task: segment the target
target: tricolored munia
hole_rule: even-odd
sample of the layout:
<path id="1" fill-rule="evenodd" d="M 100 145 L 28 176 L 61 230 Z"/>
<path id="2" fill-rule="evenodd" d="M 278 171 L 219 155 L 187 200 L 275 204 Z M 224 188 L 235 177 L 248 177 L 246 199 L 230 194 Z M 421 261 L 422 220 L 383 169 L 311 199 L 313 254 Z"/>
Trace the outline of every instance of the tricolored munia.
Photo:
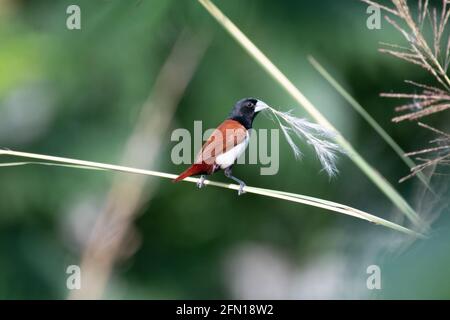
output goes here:
<path id="1" fill-rule="evenodd" d="M 197 156 L 193 165 L 179 175 L 173 182 L 177 182 L 191 176 L 201 175 L 200 179 L 196 185 L 201 189 L 204 185 L 205 175 L 210 175 L 222 169 L 224 172 L 225 176 L 239 183 L 240 187 L 238 193 L 240 196 L 244 191 L 245 183 L 232 175 L 232 168 L 235 162 L 238 158 L 246 149 L 249 141 L 249 131 L 252 127 L 254 119 L 259 112 L 270 107 L 266 103 L 254 98 L 246 98 L 237 102 L 233 108 L 228 118 L 216 128 L 201 149 Z"/>

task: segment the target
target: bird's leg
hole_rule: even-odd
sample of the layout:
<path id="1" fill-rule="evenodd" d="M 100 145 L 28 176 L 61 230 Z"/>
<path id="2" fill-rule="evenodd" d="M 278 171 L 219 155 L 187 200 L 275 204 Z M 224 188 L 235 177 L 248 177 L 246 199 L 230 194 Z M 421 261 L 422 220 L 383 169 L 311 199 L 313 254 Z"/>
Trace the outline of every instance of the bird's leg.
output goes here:
<path id="1" fill-rule="evenodd" d="M 237 178 L 232 175 L 232 171 L 231 166 L 224 170 L 224 173 L 226 177 L 231 179 L 238 183 L 239 183 L 240 187 L 238 191 L 238 196 L 246 192 L 243 190 L 246 185 L 243 181 Z"/>
<path id="2" fill-rule="evenodd" d="M 201 175 L 198 182 L 197 183 L 197 187 L 200 189 L 204 187 L 205 185 L 204 180 L 205 182 L 205 176 L 203 175 Z"/>

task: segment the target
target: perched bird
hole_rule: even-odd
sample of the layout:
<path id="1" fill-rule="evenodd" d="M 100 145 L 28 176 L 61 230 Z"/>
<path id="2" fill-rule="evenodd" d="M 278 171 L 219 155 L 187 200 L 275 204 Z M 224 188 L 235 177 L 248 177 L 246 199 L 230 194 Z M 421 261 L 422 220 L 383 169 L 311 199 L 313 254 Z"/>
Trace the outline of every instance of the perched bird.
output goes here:
<path id="1" fill-rule="evenodd" d="M 253 121 L 258 113 L 263 110 L 269 108 L 265 103 L 257 99 L 251 98 L 247 98 L 241 100 L 236 103 L 227 119 L 214 130 L 201 149 L 196 158 L 195 163 L 177 177 L 174 182 L 180 181 L 188 177 L 196 175 L 201 175 L 200 179 L 197 185 L 201 189 L 204 185 L 205 175 L 210 175 L 221 169 L 224 170 L 225 176 L 239 183 L 240 187 L 238 193 L 240 196 L 244 191 L 245 183 L 232 175 L 232 167 L 237 159 L 246 150 L 249 140 L 249 131 L 252 127 Z"/>

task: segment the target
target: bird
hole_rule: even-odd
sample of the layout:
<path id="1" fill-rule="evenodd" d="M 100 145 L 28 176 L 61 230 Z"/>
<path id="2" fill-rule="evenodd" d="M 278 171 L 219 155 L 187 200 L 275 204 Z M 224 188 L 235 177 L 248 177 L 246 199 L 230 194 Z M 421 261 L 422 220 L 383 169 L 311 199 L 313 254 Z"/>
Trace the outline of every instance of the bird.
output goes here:
<path id="1" fill-rule="evenodd" d="M 197 183 L 198 188 L 204 187 L 205 183 L 205 175 L 211 175 L 219 170 L 223 170 L 226 177 L 238 183 L 239 185 L 238 195 L 245 193 L 244 189 L 246 185 L 243 181 L 232 175 L 232 168 L 238 158 L 247 148 L 250 137 L 250 129 L 252 129 L 254 119 L 261 111 L 270 108 L 267 104 L 262 101 L 255 98 L 245 98 L 237 101 L 227 119 L 218 126 L 211 134 L 198 153 L 194 163 L 177 177 L 173 182 L 181 181 L 186 178 L 192 176 L 200 175 L 200 179 Z"/>

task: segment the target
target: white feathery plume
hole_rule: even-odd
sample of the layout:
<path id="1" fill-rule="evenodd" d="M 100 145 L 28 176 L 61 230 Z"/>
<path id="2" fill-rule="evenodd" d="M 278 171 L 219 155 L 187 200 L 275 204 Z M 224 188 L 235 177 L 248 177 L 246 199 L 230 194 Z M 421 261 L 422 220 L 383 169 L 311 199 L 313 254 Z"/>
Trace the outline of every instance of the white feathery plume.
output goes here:
<path id="1" fill-rule="evenodd" d="M 308 144 L 312 145 L 323 168 L 331 178 L 339 172 L 336 166 L 337 154 L 339 152 L 343 152 L 339 145 L 330 141 L 335 138 L 336 133 L 318 124 L 312 123 L 305 119 L 296 117 L 292 115 L 292 110 L 287 112 L 282 112 L 272 108 L 268 107 L 274 116 L 271 120 L 276 120 L 280 126 L 287 141 L 291 147 L 296 158 L 299 159 L 302 155 L 300 149 L 293 140 L 292 134 L 295 134 L 298 138 L 306 140 Z"/>

